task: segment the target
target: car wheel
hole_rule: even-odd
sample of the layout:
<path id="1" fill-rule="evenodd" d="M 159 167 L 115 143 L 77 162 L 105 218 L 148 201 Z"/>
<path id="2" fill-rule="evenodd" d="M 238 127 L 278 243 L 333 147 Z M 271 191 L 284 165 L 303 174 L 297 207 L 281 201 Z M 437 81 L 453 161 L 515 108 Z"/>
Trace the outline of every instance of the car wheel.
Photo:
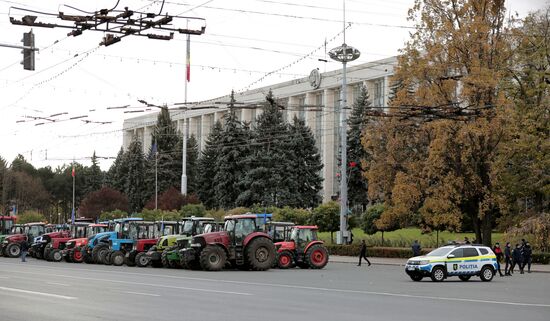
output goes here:
<path id="1" fill-rule="evenodd" d="M 471 277 L 472 276 L 466 275 L 461 275 L 460 274 L 459 279 L 463 281 L 468 281 Z"/>
<path id="2" fill-rule="evenodd" d="M 494 271 L 492 267 L 488 266 L 484 266 L 481 270 L 480 275 L 481 280 L 485 282 L 488 282 L 492 280 L 494 276 Z"/>
<path id="3" fill-rule="evenodd" d="M 432 281 L 436 282 L 440 282 L 444 280 L 445 278 L 445 272 L 443 268 L 441 267 L 435 267 L 432 269 L 431 276 Z"/>

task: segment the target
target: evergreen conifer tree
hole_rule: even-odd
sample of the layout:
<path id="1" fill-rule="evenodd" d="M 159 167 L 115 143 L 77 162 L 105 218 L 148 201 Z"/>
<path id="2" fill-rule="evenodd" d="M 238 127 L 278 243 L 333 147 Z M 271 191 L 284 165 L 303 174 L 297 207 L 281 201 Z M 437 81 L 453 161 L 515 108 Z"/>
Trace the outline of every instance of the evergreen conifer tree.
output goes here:
<path id="1" fill-rule="evenodd" d="M 348 180 L 348 199 L 351 207 L 360 206 L 364 209 L 368 204 L 369 200 L 367 195 L 368 189 L 368 182 L 364 176 L 361 166 L 362 161 L 368 161 L 368 155 L 361 143 L 361 139 L 364 131 L 367 130 L 367 113 L 371 107 L 371 103 L 366 86 L 362 86 L 359 95 L 354 103 L 350 117 L 348 120 L 347 147 L 348 171 L 349 175 Z"/>
<path id="2" fill-rule="evenodd" d="M 204 149 L 200 158 L 199 158 L 197 166 L 199 175 L 197 175 L 197 193 L 201 201 L 207 209 L 220 207 L 215 195 L 215 191 L 214 186 L 215 186 L 216 164 L 217 160 L 220 156 L 220 144 L 223 132 L 223 127 L 220 121 L 217 121 L 214 125 L 206 140 Z"/>
<path id="3" fill-rule="evenodd" d="M 120 192 L 124 192 L 126 189 L 126 184 L 127 166 L 125 158 L 125 154 L 123 148 L 121 147 L 114 162 L 111 166 L 107 174 L 108 178 L 108 185 L 114 189 Z"/>
<path id="4" fill-rule="evenodd" d="M 145 185 L 144 183 L 145 161 L 142 149 L 142 144 L 135 136 L 129 147 L 125 158 L 127 163 L 128 173 L 126 177 L 127 181 L 127 189 L 123 192 L 128 196 L 129 208 L 130 213 L 135 213 L 142 210 L 145 200 L 144 189 Z"/>
<path id="5" fill-rule="evenodd" d="M 187 140 L 186 166 L 187 184 L 187 194 L 197 193 L 198 184 L 197 180 L 198 174 L 197 169 L 198 171 L 198 155 L 199 153 L 197 140 L 193 134 Z"/>
<path id="6" fill-rule="evenodd" d="M 88 168 L 86 168 L 85 173 L 85 181 L 84 196 L 90 193 L 98 190 L 102 187 L 103 183 L 103 177 L 104 175 L 99 166 L 97 158 L 95 150 L 91 159 L 92 165 Z"/>

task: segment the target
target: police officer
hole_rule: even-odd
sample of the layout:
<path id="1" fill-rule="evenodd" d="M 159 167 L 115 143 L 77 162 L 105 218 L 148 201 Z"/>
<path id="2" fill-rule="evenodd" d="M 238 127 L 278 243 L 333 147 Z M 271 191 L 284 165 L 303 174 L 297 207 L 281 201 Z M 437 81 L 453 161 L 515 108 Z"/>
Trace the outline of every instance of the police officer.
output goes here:
<path id="1" fill-rule="evenodd" d="M 510 242 L 506 242 L 505 248 L 504 251 L 504 256 L 506 265 L 505 266 L 505 275 L 510 276 L 511 276 L 512 270 L 513 270 L 512 265 L 513 267 L 512 258 L 512 250 L 511 252 Z"/>
<path id="2" fill-rule="evenodd" d="M 529 242 L 528 243 L 527 241 L 523 247 L 523 268 L 524 268 L 526 264 L 528 268 L 528 273 L 531 273 L 530 268 L 531 268 L 532 254 L 532 249 Z"/>
<path id="3" fill-rule="evenodd" d="M 504 276 L 501 270 L 500 262 L 502 261 L 503 255 L 502 250 L 500 247 L 499 242 L 496 242 L 494 247 L 493 248 L 493 252 L 495 253 L 496 257 L 497 265 L 497 269 L 499 273 L 499 274 L 502 278 Z"/>
<path id="4" fill-rule="evenodd" d="M 412 248 L 413 256 L 420 256 L 421 254 L 421 247 L 419 243 L 418 244 L 418 240 L 414 240 L 414 241 L 411 247 Z"/>
<path id="5" fill-rule="evenodd" d="M 523 257 L 520 245 L 518 244 L 517 243 L 514 249 L 513 248 L 512 255 L 513 261 L 511 269 L 513 274 L 513 270 L 516 264 L 517 264 L 520 270 L 520 274 L 524 274 L 523 267 Z"/>

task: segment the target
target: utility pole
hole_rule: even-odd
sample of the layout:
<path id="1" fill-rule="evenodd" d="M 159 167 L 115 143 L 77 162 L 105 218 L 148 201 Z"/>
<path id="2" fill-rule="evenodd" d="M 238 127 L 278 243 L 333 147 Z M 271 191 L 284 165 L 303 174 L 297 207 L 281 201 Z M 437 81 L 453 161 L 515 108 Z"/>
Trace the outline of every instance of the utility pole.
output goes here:
<path id="1" fill-rule="evenodd" d="M 181 188 L 181 194 L 186 196 L 187 192 L 187 177 L 186 173 L 187 149 L 187 133 L 188 129 L 187 122 L 187 106 L 184 112 L 182 134 L 183 135 L 182 150 L 182 165 Z M 186 75 L 184 91 L 184 103 L 187 104 L 187 95 L 188 83 L 190 80 L 190 36 L 191 35 L 187 34 L 186 49 Z"/>
<path id="2" fill-rule="evenodd" d="M 346 244 L 349 237 L 347 223 L 348 208 L 347 185 L 347 116 L 346 112 L 347 104 L 347 62 L 355 60 L 360 56 L 360 52 L 356 49 L 346 44 L 345 32 L 346 28 L 345 15 L 345 0 L 343 0 L 343 34 L 344 42 L 342 46 L 332 49 L 329 53 L 330 58 L 337 61 L 342 62 L 342 75 L 343 73 L 340 104 L 341 124 L 340 128 L 341 140 L 340 144 L 341 152 L 340 185 L 340 229 L 337 238 L 337 244 Z"/>
<path id="3" fill-rule="evenodd" d="M 21 41 L 23 42 L 23 46 L 7 44 L 0 43 L 0 47 L 13 48 L 18 49 L 22 49 L 23 59 L 21 63 L 25 70 L 29 70 L 34 71 L 35 69 L 35 51 L 39 51 L 39 49 L 35 47 L 35 40 L 34 35 L 31 28 L 30 32 L 23 34 L 23 38 Z"/>

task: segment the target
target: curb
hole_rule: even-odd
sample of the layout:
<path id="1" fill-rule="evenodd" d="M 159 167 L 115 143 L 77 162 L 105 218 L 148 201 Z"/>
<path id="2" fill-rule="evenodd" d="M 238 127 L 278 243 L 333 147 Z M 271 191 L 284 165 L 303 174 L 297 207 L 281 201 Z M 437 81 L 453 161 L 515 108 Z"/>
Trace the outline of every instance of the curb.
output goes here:
<path id="1" fill-rule="evenodd" d="M 403 266 L 403 267 L 407 264 L 403 263 L 381 262 L 377 262 L 371 261 L 372 265 L 394 266 Z M 334 259 L 329 261 L 330 263 L 349 264 L 357 264 L 357 262 L 348 261 L 340 260 L 336 259 L 335 261 Z M 534 273 L 550 273 L 550 270 L 537 270 L 535 266 L 535 269 L 532 268 L 531 272 Z M 526 271 L 525 274 L 529 274 Z M 369 258 L 372 259 L 374 258 Z"/>

